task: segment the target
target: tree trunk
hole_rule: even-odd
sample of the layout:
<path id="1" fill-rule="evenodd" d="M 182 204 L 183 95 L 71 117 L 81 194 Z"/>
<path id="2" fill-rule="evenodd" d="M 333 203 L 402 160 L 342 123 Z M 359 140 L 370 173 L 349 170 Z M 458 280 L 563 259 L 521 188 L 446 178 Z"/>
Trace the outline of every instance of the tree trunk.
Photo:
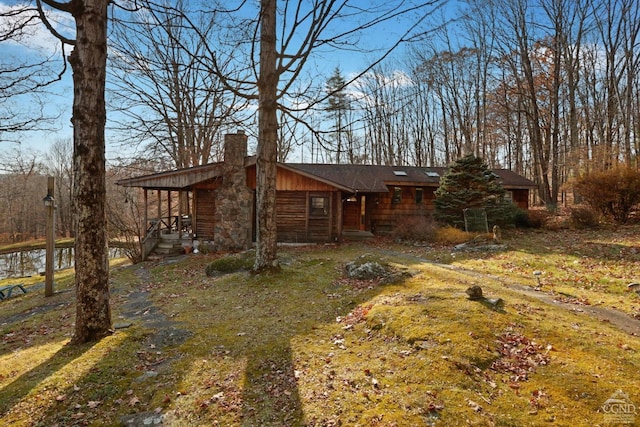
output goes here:
<path id="1" fill-rule="evenodd" d="M 257 186 L 256 190 L 257 216 L 257 246 L 254 270 L 260 272 L 279 269 L 277 257 L 276 198 L 277 144 L 278 136 L 277 105 L 277 96 L 278 76 L 276 68 L 277 61 L 276 44 L 276 0 L 261 0 L 260 31 L 260 70 L 258 82 L 259 120 L 259 131 L 257 151 Z"/>
<path id="2" fill-rule="evenodd" d="M 109 276 L 105 208 L 106 193 L 105 172 L 105 86 L 107 43 L 107 6 L 110 0 L 88 0 L 81 2 L 72 2 L 78 5 L 73 12 L 76 22 L 76 44 L 69 58 L 73 71 L 74 89 L 73 114 L 72 121 L 74 128 L 74 200 L 77 219 L 75 245 L 75 276 L 77 305 L 75 334 L 71 343 L 81 343 L 98 340 L 110 333 L 111 319 L 109 300 Z"/>

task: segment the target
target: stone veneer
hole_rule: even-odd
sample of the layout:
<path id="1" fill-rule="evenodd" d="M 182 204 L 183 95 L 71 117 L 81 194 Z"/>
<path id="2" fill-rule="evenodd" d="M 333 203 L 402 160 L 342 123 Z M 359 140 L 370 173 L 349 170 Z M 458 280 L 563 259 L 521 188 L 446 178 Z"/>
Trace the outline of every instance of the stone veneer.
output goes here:
<path id="1" fill-rule="evenodd" d="M 214 244 L 216 250 L 240 250 L 249 248 L 252 243 L 251 226 L 253 201 L 254 197 L 251 189 L 247 187 L 246 180 L 245 159 L 247 155 L 247 137 L 242 130 L 234 134 L 225 134 L 223 179 L 221 184 L 216 191 L 215 209 Z"/>

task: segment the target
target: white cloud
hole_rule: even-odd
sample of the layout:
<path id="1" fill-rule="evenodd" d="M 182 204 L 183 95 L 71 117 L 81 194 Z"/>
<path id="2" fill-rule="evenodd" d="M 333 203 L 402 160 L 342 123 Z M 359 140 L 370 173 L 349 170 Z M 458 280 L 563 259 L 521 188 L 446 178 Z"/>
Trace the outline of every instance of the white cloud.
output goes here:
<path id="1" fill-rule="evenodd" d="M 33 53 L 37 53 L 45 56 L 49 56 L 60 51 L 61 42 L 55 37 L 51 33 L 39 19 L 37 12 L 34 7 L 26 3 L 12 4 L 8 4 L 0 2 L 0 33 L 6 31 L 17 24 L 24 23 L 29 23 L 24 28 L 19 37 L 14 38 L 6 41 L 6 46 L 14 48 L 19 47 L 24 54 L 24 48 Z M 45 13 L 49 22 L 55 30 L 65 37 L 70 38 L 75 38 L 75 24 L 70 14 L 52 10 L 46 10 Z"/>

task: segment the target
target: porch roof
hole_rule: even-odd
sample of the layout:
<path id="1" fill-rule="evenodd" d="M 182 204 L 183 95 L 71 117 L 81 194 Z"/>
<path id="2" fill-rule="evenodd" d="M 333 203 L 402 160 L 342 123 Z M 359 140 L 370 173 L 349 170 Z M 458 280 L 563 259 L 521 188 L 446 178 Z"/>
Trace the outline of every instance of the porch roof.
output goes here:
<path id="1" fill-rule="evenodd" d="M 194 185 L 202 182 L 222 176 L 224 163 L 219 162 L 204 165 L 150 174 L 141 176 L 118 180 L 115 184 L 127 187 L 136 187 L 152 189 L 169 190 L 183 190 L 188 189 Z"/>

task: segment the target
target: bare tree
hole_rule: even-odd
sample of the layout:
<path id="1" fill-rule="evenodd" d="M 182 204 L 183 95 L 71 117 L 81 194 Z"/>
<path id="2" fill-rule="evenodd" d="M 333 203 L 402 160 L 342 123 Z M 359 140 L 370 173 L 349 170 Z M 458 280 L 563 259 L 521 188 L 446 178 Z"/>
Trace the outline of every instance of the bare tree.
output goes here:
<path id="1" fill-rule="evenodd" d="M 0 235 L 6 236 L 5 239 L 13 243 L 41 237 L 44 233 L 43 215 L 38 215 L 39 211 L 33 207 L 41 205 L 42 189 L 47 187 L 42 175 L 42 165 L 38 160 L 38 153 L 32 151 L 28 153 L 18 146 L 0 155 L 0 170 L 2 170 L 0 192 Z"/>
<path id="2" fill-rule="evenodd" d="M 114 126 L 125 136 L 130 149 L 132 139 L 138 142 L 147 157 L 163 156 L 169 158 L 177 168 L 189 167 L 219 160 L 221 155 L 222 130 L 232 128 L 240 119 L 240 115 L 246 105 L 246 101 L 227 89 L 216 75 L 210 72 L 212 57 L 209 50 L 214 42 L 214 31 L 218 26 L 216 15 L 187 11 L 187 2 L 180 0 L 170 7 L 161 6 L 148 1 L 138 2 L 139 8 L 129 20 L 120 19 L 115 21 L 111 44 L 111 63 L 114 73 L 110 86 L 112 110 L 122 113 L 115 116 Z M 187 15 L 197 30 L 188 27 L 186 20 Z M 220 73 L 226 74 L 225 65 L 218 63 Z"/>
<path id="3" fill-rule="evenodd" d="M 20 132 L 50 129 L 52 120 L 56 118 L 56 113 L 45 112 L 45 97 L 48 86 L 60 79 L 64 71 L 64 66 L 58 58 L 59 52 L 48 52 L 23 46 L 24 40 L 29 38 L 40 24 L 37 9 L 27 3 L 11 5 L 0 5 L 0 41 L 4 48 L 4 53 L 0 58 L 0 141 L 10 141 L 19 142 Z M 31 55 L 24 55 L 27 50 Z"/>
<path id="4" fill-rule="evenodd" d="M 74 128 L 73 172 L 75 177 L 73 196 L 76 218 L 75 249 L 75 280 L 77 301 L 75 331 L 72 342 L 77 344 L 100 339 L 111 332 L 111 314 L 109 300 L 109 272 L 105 212 L 106 191 L 105 174 L 105 125 L 106 119 L 105 96 L 108 7 L 110 0 L 73 0 L 66 2 L 51 0 L 37 0 L 41 21 L 65 44 L 74 46 L 68 59 L 73 71 L 74 93 L 72 121 Z M 55 10 L 70 14 L 75 21 L 76 37 L 71 39 L 55 31 L 48 20 L 44 5 Z"/>
<path id="5" fill-rule="evenodd" d="M 74 220 L 72 211 L 74 179 L 73 168 L 73 141 L 70 139 L 56 139 L 46 155 L 44 169 L 49 176 L 55 177 L 56 224 L 57 229 L 56 236 L 73 237 L 74 233 Z"/>

